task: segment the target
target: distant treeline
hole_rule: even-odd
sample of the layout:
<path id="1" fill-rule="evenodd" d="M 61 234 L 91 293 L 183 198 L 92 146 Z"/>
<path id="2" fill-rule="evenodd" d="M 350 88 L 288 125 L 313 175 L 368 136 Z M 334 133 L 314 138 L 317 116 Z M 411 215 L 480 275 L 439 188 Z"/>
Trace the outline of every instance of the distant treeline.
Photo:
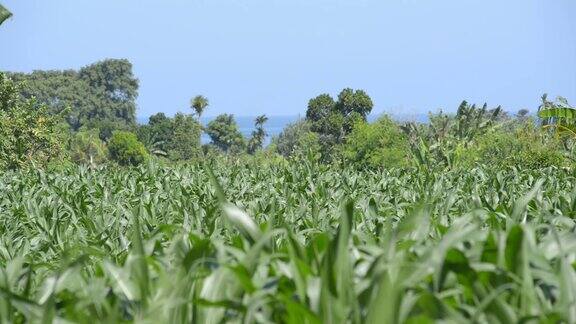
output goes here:
<path id="1" fill-rule="evenodd" d="M 138 95 L 138 82 L 132 71 L 132 65 L 128 60 L 108 59 L 76 70 L 54 71 L 35 71 L 31 73 L 5 73 L 0 75 L 1 124 L 0 151 L 0 168 L 14 169 L 29 166 L 76 163 L 94 166 L 101 164 L 137 165 L 149 159 L 156 159 L 168 162 L 203 160 L 221 156 L 237 158 L 254 157 L 262 163 L 280 162 L 303 158 L 316 160 L 321 163 L 368 168 L 410 167 L 449 168 L 485 163 L 512 166 L 520 164 L 536 167 L 573 165 L 576 111 L 563 99 L 551 103 L 544 95 L 539 111 L 543 118 L 544 128 L 539 128 L 525 108 L 512 115 L 498 107 L 478 106 L 463 101 L 455 114 L 436 113 L 429 115 L 426 123 L 395 121 L 385 115 L 375 120 L 367 120 L 375 104 L 364 90 L 344 89 L 335 97 L 325 93 L 309 100 L 305 117 L 288 125 L 265 147 L 267 115 L 255 117 L 253 132 L 247 136 L 241 133 L 233 114 L 221 114 L 204 126 L 199 121 L 209 106 L 209 99 L 201 95 L 193 96 L 190 101 L 190 111 L 170 117 L 161 112 L 150 116 L 146 124 L 136 123 L 136 99 Z M 210 136 L 210 143 L 202 145 L 201 134 Z"/>
<path id="2" fill-rule="evenodd" d="M 83 127 L 97 128 L 107 124 L 121 126 L 133 125 L 136 120 L 136 99 L 138 95 L 138 80 L 133 76 L 132 65 L 127 59 L 109 59 L 82 68 L 78 71 L 74 70 L 35 71 L 31 73 L 8 73 L 8 77 L 17 83 L 24 82 L 20 93 L 26 98 L 34 97 L 40 102 L 49 106 L 51 112 L 60 112 L 67 109 L 66 120 L 72 129 L 76 131 Z"/>

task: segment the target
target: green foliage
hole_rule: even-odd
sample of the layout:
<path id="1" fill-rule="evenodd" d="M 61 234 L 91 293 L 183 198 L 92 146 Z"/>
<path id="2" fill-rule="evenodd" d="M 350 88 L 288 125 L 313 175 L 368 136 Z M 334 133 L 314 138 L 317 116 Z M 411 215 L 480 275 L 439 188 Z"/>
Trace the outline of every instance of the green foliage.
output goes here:
<path id="1" fill-rule="evenodd" d="M 138 92 L 138 80 L 133 76 L 131 63 L 127 60 L 108 59 L 82 68 L 78 71 L 71 70 L 59 71 L 35 71 L 29 74 L 19 73 L 12 73 L 11 77 L 16 81 L 26 81 L 25 85 L 21 90 L 21 94 L 27 98 L 35 97 L 40 102 L 48 105 L 53 112 L 59 112 L 66 108 L 71 108 L 68 121 L 74 131 L 85 125 L 91 128 L 101 128 L 101 123 L 125 125 L 133 125 L 135 121 L 136 99 Z"/>
<path id="2" fill-rule="evenodd" d="M 195 157 L 198 157 L 201 151 L 200 147 L 201 129 L 201 125 L 190 115 L 179 113 L 177 113 L 172 120 L 172 131 L 166 146 L 168 155 L 169 158 L 173 160 L 188 160 Z"/>
<path id="3" fill-rule="evenodd" d="M 306 118 L 308 121 L 315 122 L 322 120 L 328 117 L 328 116 L 334 109 L 336 104 L 332 97 L 328 94 L 322 94 L 314 98 L 309 101 L 308 106 L 306 113 Z"/>
<path id="4" fill-rule="evenodd" d="M 354 90 L 347 88 L 342 90 L 338 97 L 338 101 L 334 101 L 330 95 L 324 94 L 310 100 L 308 106 L 306 114 L 306 119 L 310 124 L 311 130 L 319 135 L 319 142 L 322 147 L 322 156 L 324 160 L 329 161 L 332 157 L 334 153 L 334 148 L 345 141 L 347 135 L 351 132 L 354 125 L 361 121 L 366 121 L 366 117 L 371 111 L 373 107 L 372 99 L 362 90 Z"/>
<path id="5" fill-rule="evenodd" d="M 94 129 L 98 131 L 98 135 L 100 139 L 105 142 L 108 142 L 112 136 L 114 132 L 119 130 L 126 131 L 130 131 L 133 125 L 128 125 L 118 120 L 104 119 L 106 120 L 93 121 L 81 127 L 80 130 L 85 129 Z"/>
<path id="6" fill-rule="evenodd" d="M 255 118 L 255 129 L 252 133 L 251 137 L 248 141 L 247 145 L 248 153 L 251 154 L 255 154 L 259 150 L 263 148 L 264 141 L 267 135 L 263 127 L 264 124 L 268 121 L 268 117 L 265 115 L 261 115 Z"/>
<path id="7" fill-rule="evenodd" d="M 97 130 L 83 130 L 72 135 L 69 146 L 69 153 L 72 161 L 78 164 L 88 165 L 93 167 L 106 161 L 108 153 L 106 145 L 100 138 Z"/>
<path id="8" fill-rule="evenodd" d="M 287 125 L 277 137 L 272 140 L 273 144 L 279 154 L 287 158 L 302 154 L 304 155 L 309 152 L 313 154 L 319 154 L 321 149 L 317 133 L 311 131 L 311 123 L 305 120 L 300 120 L 298 121 Z"/>
<path id="9" fill-rule="evenodd" d="M 207 124 L 206 133 L 210 136 L 213 145 L 225 152 L 236 153 L 244 152 L 246 145 L 245 140 L 240 131 L 233 115 L 229 114 L 221 114 Z"/>
<path id="10" fill-rule="evenodd" d="M 402 167 L 410 165 L 410 148 L 407 138 L 398 125 L 387 116 L 382 116 L 376 122 L 369 124 L 365 122 L 361 121 L 354 126 L 354 128 L 347 138 L 346 143 L 342 146 L 341 151 L 342 156 L 345 162 L 349 163 L 361 168 L 381 168 Z"/>
<path id="11" fill-rule="evenodd" d="M 197 95 L 191 100 L 190 105 L 198 117 L 199 120 L 205 110 L 209 105 L 209 102 L 207 98 L 201 95 Z"/>
<path id="12" fill-rule="evenodd" d="M 558 97 L 556 102 L 551 102 L 547 100 L 547 96 L 545 93 L 542 97 L 542 103 L 538 111 L 538 115 L 542 120 L 542 124 L 544 128 L 551 128 L 561 135 L 566 135 L 572 139 L 576 139 L 576 108 L 570 106 L 567 100 L 562 97 Z"/>
<path id="13" fill-rule="evenodd" d="M 535 127 L 533 121 L 529 120 L 512 130 L 506 130 L 498 129 L 478 137 L 473 144 L 465 148 L 460 148 L 457 153 L 464 166 L 470 167 L 475 163 L 479 163 L 489 165 L 499 169 L 510 167 L 520 167 L 531 169 L 536 169 L 554 166 L 560 167 L 566 165 L 567 161 L 562 153 L 562 147 L 560 141 L 556 138 L 540 132 Z"/>
<path id="14" fill-rule="evenodd" d="M 173 120 L 165 115 L 164 113 L 158 113 L 149 117 L 148 124 L 138 126 L 137 133 L 138 138 L 146 147 L 151 154 L 163 156 L 167 156 L 168 148 L 173 137 Z"/>
<path id="15" fill-rule="evenodd" d="M 14 82 L 4 74 L 0 72 L 0 169 L 16 169 L 29 166 L 42 166 L 61 153 L 62 147 L 58 130 L 58 123 L 61 117 L 49 114 L 46 105 L 38 104 L 34 99 L 24 99 L 20 97 L 21 84 Z"/>
<path id="16" fill-rule="evenodd" d="M 123 131 L 115 131 L 112 136 L 108 144 L 108 150 L 111 159 L 121 165 L 127 166 L 130 165 L 138 165 L 144 162 L 148 156 L 145 146 L 140 142 L 139 142 L 137 137 L 134 133 Z"/>
<path id="17" fill-rule="evenodd" d="M 149 123 L 138 127 L 137 132 L 139 140 L 142 141 L 150 153 L 159 156 L 164 156 L 174 161 L 187 160 L 199 156 L 201 149 L 200 141 L 201 133 L 201 124 L 190 115 L 178 113 L 172 118 L 166 117 L 162 112 L 149 117 Z"/>
<path id="18" fill-rule="evenodd" d="M 362 90 L 357 90 L 355 91 L 349 88 L 347 88 L 342 90 L 338 96 L 338 100 L 335 105 L 335 109 L 339 112 L 344 116 L 349 116 L 352 114 L 358 114 L 361 118 L 365 120 L 367 116 L 371 111 L 373 107 L 373 103 L 370 97 Z"/>
<path id="19" fill-rule="evenodd" d="M 418 164 L 427 168 L 438 168 L 453 167 L 458 163 L 457 158 L 457 154 L 458 150 L 469 145 L 473 142 L 475 138 L 491 130 L 500 121 L 506 120 L 500 107 L 493 109 L 488 109 L 486 104 L 481 108 L 469 104 L 465 101 L 463 101 L 454 116 L 448 115 L 441 112 L 437 114 L 430 114 L 430 120 L 428 124 L 421 124 L 409 123 L 401 127 L 408 136 L 413 157 Z"/>
<path id="20" fill-rule="evenodd" d="M 135 168 L 73 168 L 48 173 L 40 170 L 3 173 L 0 180 L 0 277 L 0 321 L 4 323 L 43 322 L 257 323 L 518 323 L 522 322 L 575 323 L 576 272 L 572 262 L 576 257 L 575 211 L 576 189 L 572 171 L 555 168 L 498 170 L 491 166 L 439 172 L 391 169 L 375 171 L 329 168 L 303 160 L 299 163 L 259 164 L 214 161 L 213 172 L 202 165 L 163 167 L 151 164 Z"/>
<path id="21" fill-rule="evenodd" d="M 5 7 L 0 4 L 0 24 L 1 26 L 4 21 L 12 16 L 12 13 L 5 8 Z"/>

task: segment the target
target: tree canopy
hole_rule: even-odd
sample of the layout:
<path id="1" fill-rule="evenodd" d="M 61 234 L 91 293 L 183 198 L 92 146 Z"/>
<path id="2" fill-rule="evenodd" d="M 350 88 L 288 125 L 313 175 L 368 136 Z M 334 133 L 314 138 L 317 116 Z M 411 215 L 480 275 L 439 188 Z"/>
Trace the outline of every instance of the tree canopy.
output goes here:
<path id="1" fill-rule="evenodd" d="M 31 73 L 13 73 L 9 75 L 16 81 L 26 81 L 20 93 L 26 98 L 35 97 L 40 103 L 44 103 L 50 107 L 51 112 L 59 112 L 66 108 L 71 108 L 66 120 L 75 131 L 83 126 L 98 127 L 102 124 L 131 125 L 135 124 L 136 106 L 135 100 L 138 94 L 138 80 L 133 76 L 132 65 L 127 59 L 108 59 L 82 68 L 78 71 L 73 70 L 55 71 L 35 71 Z"/>
<path id="2" fill-rule="evenodd" d="M 370 97 L 362 90 L 354 90 L 349 88 L 345 88 L 339 93 L 337 102 L 328 94 L 322 94 L 314 98 L 309 101 L 305 119 L 310 122 L 311 130 L 319 135 L 319 139 L 322 146 L 323 159 L 330 159 L 335 146 L 343 143 L 347 135 L 351 132 L 354 125 L 359 121 L 366 121 L 368 114 L 372 111 L 373 103 Z"/>
<path id="3" fill-rule="evenodd" d="M 218 116 L 207 125 L 206 131 L 215 146 L 225 152 L 238 152 L 243 151 L 246 145 L 245 140 L 238 128 L 238 126 L 232 114 L 222 114 Z"/>
<path id="4" fill-rule="evenodd" d="M 149 117 L 149 123 L 138 127 L 138 136 L 147 148 L 150 153 L 167 157 L 172 160 L 185 160 L 199 155 L 201 148 L 200 144 L 201 130 L 201 126 L 198 121 L 188 114 L 178 113 L 172 118 L 168 117 L 163 113 L 158 113 Z"/>

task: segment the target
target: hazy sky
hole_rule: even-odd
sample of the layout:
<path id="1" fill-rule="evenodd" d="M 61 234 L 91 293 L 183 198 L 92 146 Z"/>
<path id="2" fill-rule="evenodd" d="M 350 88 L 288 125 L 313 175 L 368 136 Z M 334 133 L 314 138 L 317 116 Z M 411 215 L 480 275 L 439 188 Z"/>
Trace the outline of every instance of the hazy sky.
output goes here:
<path id="1" fill-rule="evenodd" d="M 229 112 L 239 115 L 288 115 L 304 113 L 309 98 L 325 92 L 335 95 L 344 87 L 364 88 L 375 102 L 375 110 L 411 114 L 442 108 L 454 111 L 461 100 L 502 106 L 513 111 L 522 108 L 536 109 L 542 93 L 565 96 L 576 105 L 576 0 L 207 0 L 97 0 L 0 0 L 15 16 L 0 27 L 0 70 L 20 71 L 75 68 L 106 58 L 128 58 L 134 65 L 134 71 L 140 82 L 138 116 L 146 116 L 159 111 L 170 113 L 187 110 L 190 97 L 202 93 L 211 100 L 207 115 Z"/>

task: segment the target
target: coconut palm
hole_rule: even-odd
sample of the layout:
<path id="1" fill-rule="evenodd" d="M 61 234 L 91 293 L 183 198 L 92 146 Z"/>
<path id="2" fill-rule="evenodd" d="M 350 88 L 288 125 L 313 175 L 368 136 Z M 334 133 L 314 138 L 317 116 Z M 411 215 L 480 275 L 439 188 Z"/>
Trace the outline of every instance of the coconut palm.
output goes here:
<path id="1" fill-rule="evenodd" d="M 255 118 L 255 124 L 257 128 L 261 128 L 263 125 L 263 124 L 267 122 L 269 118 L 265 115 L 261 115 Z"/>
<path id="2" fill-rule="evenodd" d="M 192 99 L 190 104 L 192 109 L 193 109 L 200 120 L 201 116 L 205 110 L 209 105 L 209 102 L 207 98 L 201 95 L 197 95 Z"/>
<path id="3" fill-rule="evenodd" d="M 265 115 L 261 115 L 255 118 L 255 125 L 256 129 L 253 132 L 248 144 L 248 154 L 254 154 L 258 150 L 262 148 L 265 138 L 267 134 L 262 126 L 268 121 L 268 117 Z"/>

